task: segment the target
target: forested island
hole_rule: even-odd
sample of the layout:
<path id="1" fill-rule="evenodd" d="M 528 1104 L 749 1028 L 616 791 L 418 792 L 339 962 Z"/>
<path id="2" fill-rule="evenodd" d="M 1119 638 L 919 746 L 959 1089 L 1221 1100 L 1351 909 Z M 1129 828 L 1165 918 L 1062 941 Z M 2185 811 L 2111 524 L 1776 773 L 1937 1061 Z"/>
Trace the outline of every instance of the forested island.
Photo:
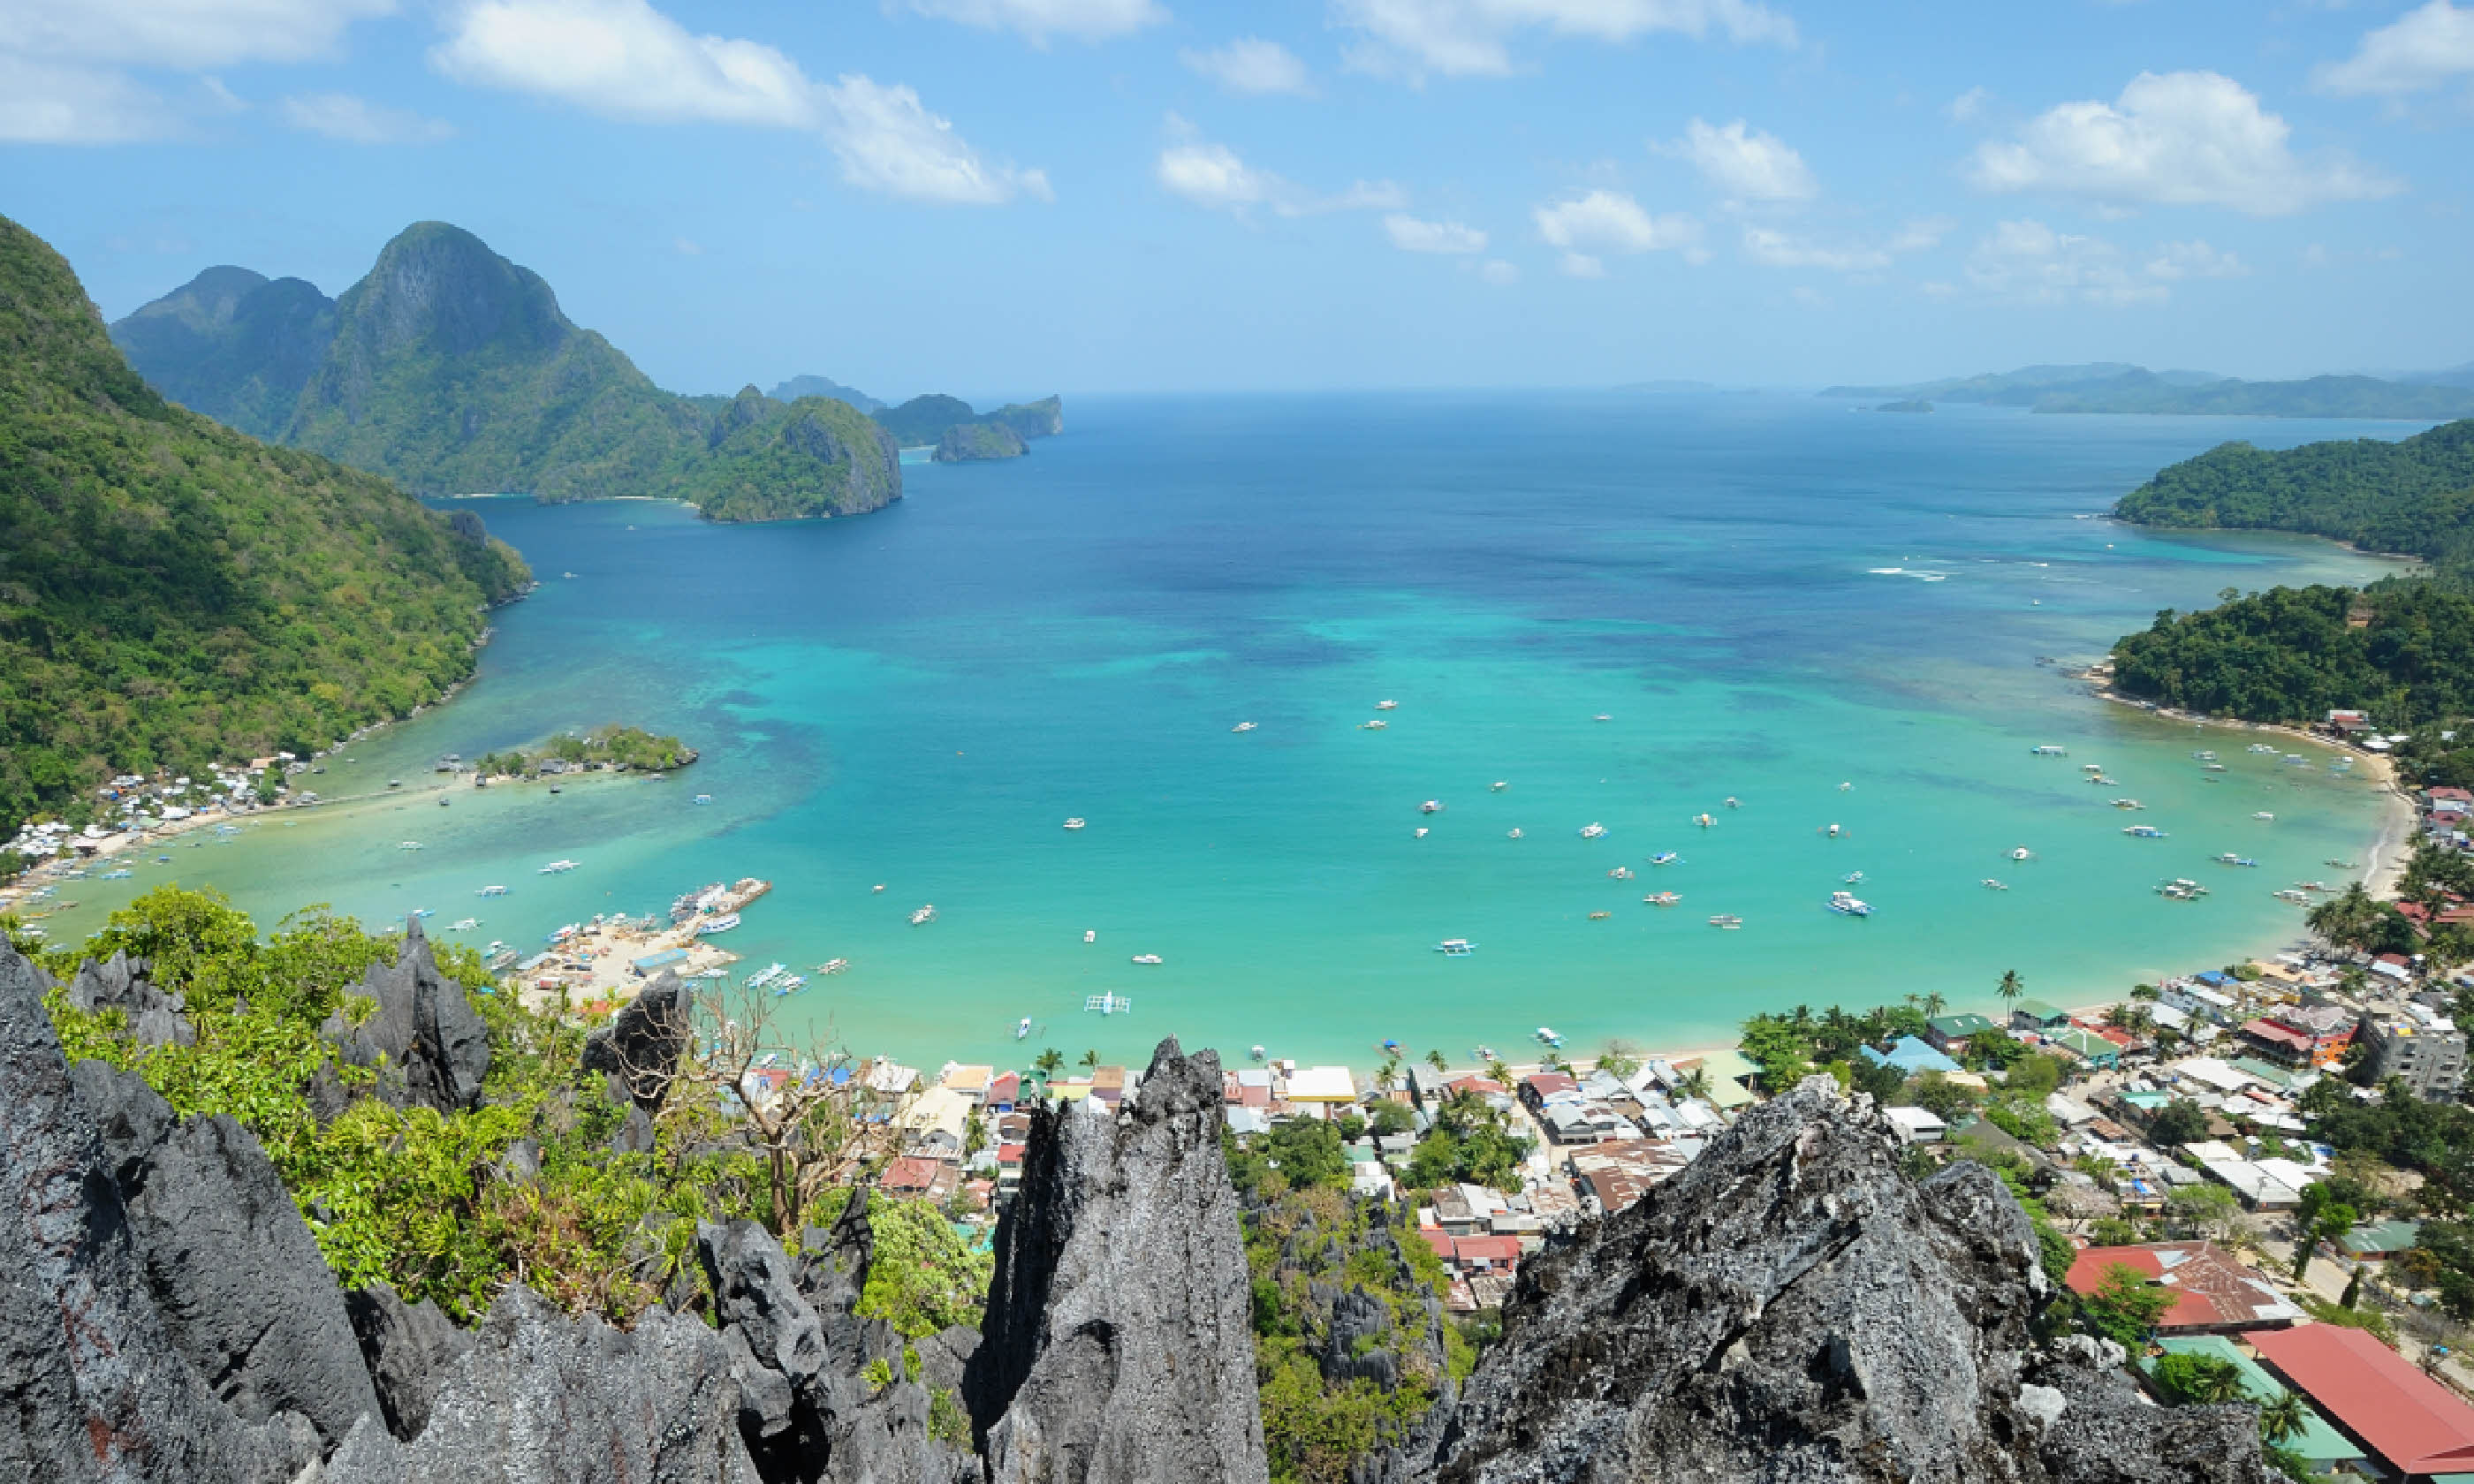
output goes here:
<path id="1" fill-rule="evenodd" d="M 2115 514 L 2124 520 L 2170 528 L 2279 530 L 2328 537 L 2369 550 L 2422 558 L 2429 571 L 2382 581 L 2363 589 L 2318 586 L 2241 595 L 2228 589 L 2219 607 L 2191 614 L 2162 613 L 2148 630 L 2123 637 L 2112 651 L 2114 685 L 2124 694 L 2180 708 L 2256 721 L 2316 722 L 2333 708 L 2365 708 L 2382 727 L 2403 729 L 2474 713 L 2474 419 L 2450 423 L 2397 442 L 2364 440 L 2312 443 L 2280 452 L 2231 443 L 2164 470 L 2118 503 Z"/>
<path id="2" fill-rule="evenodd" d="M 674 736 L 657 736 L 639 728 L 611 724 L 587 733 L 566 732 L 527 748 L 496 751 L 473 760 L 473 766 L 481 778 L 521 778 L 585 771 L 629 771 L 665 772 L 691 765 L 700 754 Z"/>
<path id="3" fill-rule="evenodd" d="M 2462 384 L 2463 371 L 2438 373 L 2420 379 L 2390 379 L 2362 375 L 2326 375 L 2285 381 L 2250 381 L 2195 371 L 2154 371 L 2122 362 L 2048 366 L 1898 386 L 1833 386 L 1823 390 L 1821 396 L 1940 401 L 2020 407 L 2047 414 L 2089 413 L 2424 419 L 2474 417 L 2474 388 Z"/>
<path id="4" fill-rule="evenodd" d="M 288 750 L 308 754 L 372 723 L 404 715 L 471 675 L 492 606 L 525 590 L 529 569 L 469 511 L 441 516 L 384 480 L 304 451 L 270 446 L 165 400 L 123 360 L 67 262 L 31 231 L 0 217 L 0 840 L 38 810 L 82 818 L 101 785 L 119 773 L 206 773 L 210 763 Z"/>

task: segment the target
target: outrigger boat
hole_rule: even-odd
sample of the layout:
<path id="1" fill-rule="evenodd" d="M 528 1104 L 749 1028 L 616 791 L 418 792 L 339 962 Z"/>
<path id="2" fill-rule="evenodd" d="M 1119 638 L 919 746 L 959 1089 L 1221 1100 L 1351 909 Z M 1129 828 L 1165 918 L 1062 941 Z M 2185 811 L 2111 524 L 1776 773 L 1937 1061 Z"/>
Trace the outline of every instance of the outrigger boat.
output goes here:
<path id="1" fill-rule="evenodd" d="M 1708 920 L 1710 925 L 1729 930 L 1740 929 L 1742 922 L 1741 916 L 1733 914 L 1719 914 L 1711 917 Z"/>
<path id="2" fill-rule="evenodd" d="M 1109 993 L 1086 997 L 1085 1012 L 1097 1012 L 1105 1016 L 1130 1012 L 1133 1007 L 1130 997 Z"/>
<path id="3" fill-rule="evenodd" d="M 1650 863 L 1654 866 L 1661 866 L 1683 863 L 1679 851 L 1668 850 L 1657 853 L 1650 857 Z"/>
<path id="4" fill-rule="evenodd" d="M 926 904 L 910 915 L 909 921 L 911 925 L 923 925 L 936 920 L 936 910 L 933 904 Z"/>
<path id="5" fill-rule="evenodd" d="M 2123 827 L 2122 833 L 2135 838 L 2159 839 L 2166 837 L 2166 832 L 2152 826 L 2137 825 Z"/>
<path id="6" fill-rule="evenodd" d="M 1582 827 L 1579 832 L 1582 838 L 1593 839 L 1602 837 L 1608 833 L 1606 826 L 1597 823 L 1592 823 Z"/>
<path id="7" fill-rule="evenodd" d="M 2006 892 L 2010 889 L 2006 884 L 1996 878 L 1987 877 L 1982 879 L 1980 883 L 1983 887 L 1990 890 Z"/>
<path id="8" fill-rule="evenodd" d="M 1682 898 L 1679 894 L 1669 891 L 1665 891 L 1643 898 L 1644 903 L 1663 907 L 1679 904 Z"/>
<path id="9" fill-rule="evenodd" d="M 1257 724 L 1251 721 L 1244 721 L 1232 727 L 1231 730 L 1238 733 L 1249 732 L 1256 729 Z"/>
<path id="10" fill-rule="evenodd" d="M 1860 918 L 1869 917 L 1873 910 L 1869 904 L 1844 891 L 1832 893 L 1827 906 L 1834 913 Z"/>
<path id="11" fill-rule="evenodd" d="M 1469 956 L 1478 945 L 1468 940 L 1458 938 L 1444 940 L 1435 945 L 1435 950 L 1448 956 Z"/>
<path id="12" fill-rule="evenodd" d="M 1153 953 L 1132 955 L 1131 962 L 1138 965 L 1154 966 L 1164 963 L 1163 956 Z"/>

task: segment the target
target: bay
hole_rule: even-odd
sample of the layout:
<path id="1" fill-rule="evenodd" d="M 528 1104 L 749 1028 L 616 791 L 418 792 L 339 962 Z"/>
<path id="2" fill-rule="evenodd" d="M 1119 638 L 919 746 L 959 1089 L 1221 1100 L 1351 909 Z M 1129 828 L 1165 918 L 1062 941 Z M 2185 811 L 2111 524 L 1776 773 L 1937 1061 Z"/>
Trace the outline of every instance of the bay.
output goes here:
<path id="1" fill-rule="evenodd" d="M 2159 467 L 2237 436 L 2267 445 L 2413 431 L 2400 424 L 2038 416 L 1977 407 L 1886 417 L 1801 396 L 1467 394 L 1074 398 L 1069 432 L 1009 464 L 908 467 L 902 503 L 858 520 L 728 527 L 657 502 L 474 504 L 545 582 L 503 614 L 475 683 L 451 703 L 357 744 L 315 782 L 330 796 L 421 787 L 431 763 L 616 720 L 683 736 L 705 759 L 680 775 L 424 796 L 260 817 L 226 844 L 187 836 L 128 882 L 81 881 L 56 938 L 161 880 L 217 887 L 265 922 L 312 900 L 382 923 L 420 906 L 521 945 L 594 911 L 648 912 L 705 880 L 758 874 L 778 884 L 726 942 L 752 963 L 854 961 L 788 1004 L 867 1053 L 1016 1062 L 1041 1044 L 1138 1061 L 1155 1039 L 1365 1063 L 1377 1041 L 1514 1053 L 1542 1022 L 1578 1047 L 1712 1045 L 1756 1009 L 1940 996 L 1980 1009 L 2005 969 L 2058 1004 L 2118 997 L 2136 980 L 2222 963 L 2298 934 L 2299 913 L 2268 894 L 2365 854 L 2382 812 L 2368 780 L 2244 751 L 2251 734 L 2173 723 L 2095 699 L 2067 673 L 2163 609 L 2205 606 L 2221 587 L 2365 580 L 2389 564 L 2298 538 L 2147 533 L 2091 517 Z M 2211 886 L 2205 901 L 2168 902 L 2151 888 L 2175 875 Z M 1840 888 L 1875 905 L 1864 921 L 1825 910 Z M 1085 1015 L 1099 993 L 1131 996 L 1130 1015 Z"/>

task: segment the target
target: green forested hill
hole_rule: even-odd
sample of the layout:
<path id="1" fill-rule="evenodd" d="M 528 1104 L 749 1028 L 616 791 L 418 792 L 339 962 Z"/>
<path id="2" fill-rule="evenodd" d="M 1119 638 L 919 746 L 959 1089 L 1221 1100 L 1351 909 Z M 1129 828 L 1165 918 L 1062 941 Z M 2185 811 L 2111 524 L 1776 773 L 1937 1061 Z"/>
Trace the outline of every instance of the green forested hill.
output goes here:
<path id="1" fill-rule="evenodd" d="M 196 773 L 210 759 L 327 745 L 361 724 L 402 714 L 471 672 L 486 603 L 511 596 L 530 578 L 520 559 L 468 513 L 443 518 L 380 479 L 303 451 L 271 447 L 162 399 L 124 361 L 66 262 L 20 225 L 0 217 L 0 837 L 36 808 L 76 807 L 110 774 L 166 766 Z"/>
<path id="2" fill-rule="evenodd" d="M 2255 721 L 2317 723 L 2332 708 L 2365 708 L 2382 727 L 2402 728 L 2474 714 L 2474 598 L 2428 580 L 2378 584 L 2367 591 L 2321 586 L 2273 588 L 2192 614 L 2162 613 L 2149 630 L 2124 636 L 2114 648 L 2115 684 L 2122 692 L 2179 708 Z"/>
<path id="3" fill-rule="evenodd" d="M 2262 450 L 2246 443 L 2230 443 L 2166 469 L 2120 501 L 2114 513 L 2124 520 L 2165 527 L 2282 530 L 2322 536 L 2378 551 L 2421 557 L 2444 567 L 2461 568 L 2474 561 L 2474 419 L 2452 422 L 2399 441 L 2361 440 L 2316 443 L 2282 451 Z"/>
<path id="4" fill-rule="evenodd" d="M 897 451 L 853 408 L 844 415 L 760 397 L 753 420 L 742 398 L 685 397 L 661 390 L 606 339 L 569 321 L 548 283 L 457 227 L 418 223 L 386 244 L 371 273 L 329 304 L 300 280 L 261 281 L 244 270 L 217 269 L 121 322 L 114 331 L 135 367 L 168 395 L 242 426 L 265 426 L 268 436 L 399 480 L 423 493 L 525 492 L 551 501 L 639 493 L 688 500 L 722 520 L 863 514 L 901 495 Z"/>

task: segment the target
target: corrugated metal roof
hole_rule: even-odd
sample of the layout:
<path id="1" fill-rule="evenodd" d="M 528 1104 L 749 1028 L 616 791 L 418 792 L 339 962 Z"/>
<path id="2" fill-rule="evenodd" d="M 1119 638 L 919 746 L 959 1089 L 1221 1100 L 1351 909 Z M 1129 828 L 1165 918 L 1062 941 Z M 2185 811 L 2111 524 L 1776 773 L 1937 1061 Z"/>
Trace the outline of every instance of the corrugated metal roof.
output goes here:
<path id="1" fill-rule="evenodd" d="M 2474 1465 L 2474 1409 L 2365 1331 L 2342 1326 L 2317 1324 L 2246 1336 L 2274 1370 L 2398 1471 L 2410 1474 L 2462 1472 Z"/>
<path id="2" fill-rule="evenodd" d="M 2158 1343 L 2169 1352 L 2204 1354 L 2232 1363 L 2242 1374 L 2246 1393 L 2257 1401 L 2268 1403 L 2287 1391 L 2227 1338 L 2216 1335 L 2166 1337 Z M 2287 1445 L 2305 1459 L 2317 1465 L 2363 1458 L 2364 1450 L 2306 1407 L 2306 1424 L 2302 1433 Z"/>

